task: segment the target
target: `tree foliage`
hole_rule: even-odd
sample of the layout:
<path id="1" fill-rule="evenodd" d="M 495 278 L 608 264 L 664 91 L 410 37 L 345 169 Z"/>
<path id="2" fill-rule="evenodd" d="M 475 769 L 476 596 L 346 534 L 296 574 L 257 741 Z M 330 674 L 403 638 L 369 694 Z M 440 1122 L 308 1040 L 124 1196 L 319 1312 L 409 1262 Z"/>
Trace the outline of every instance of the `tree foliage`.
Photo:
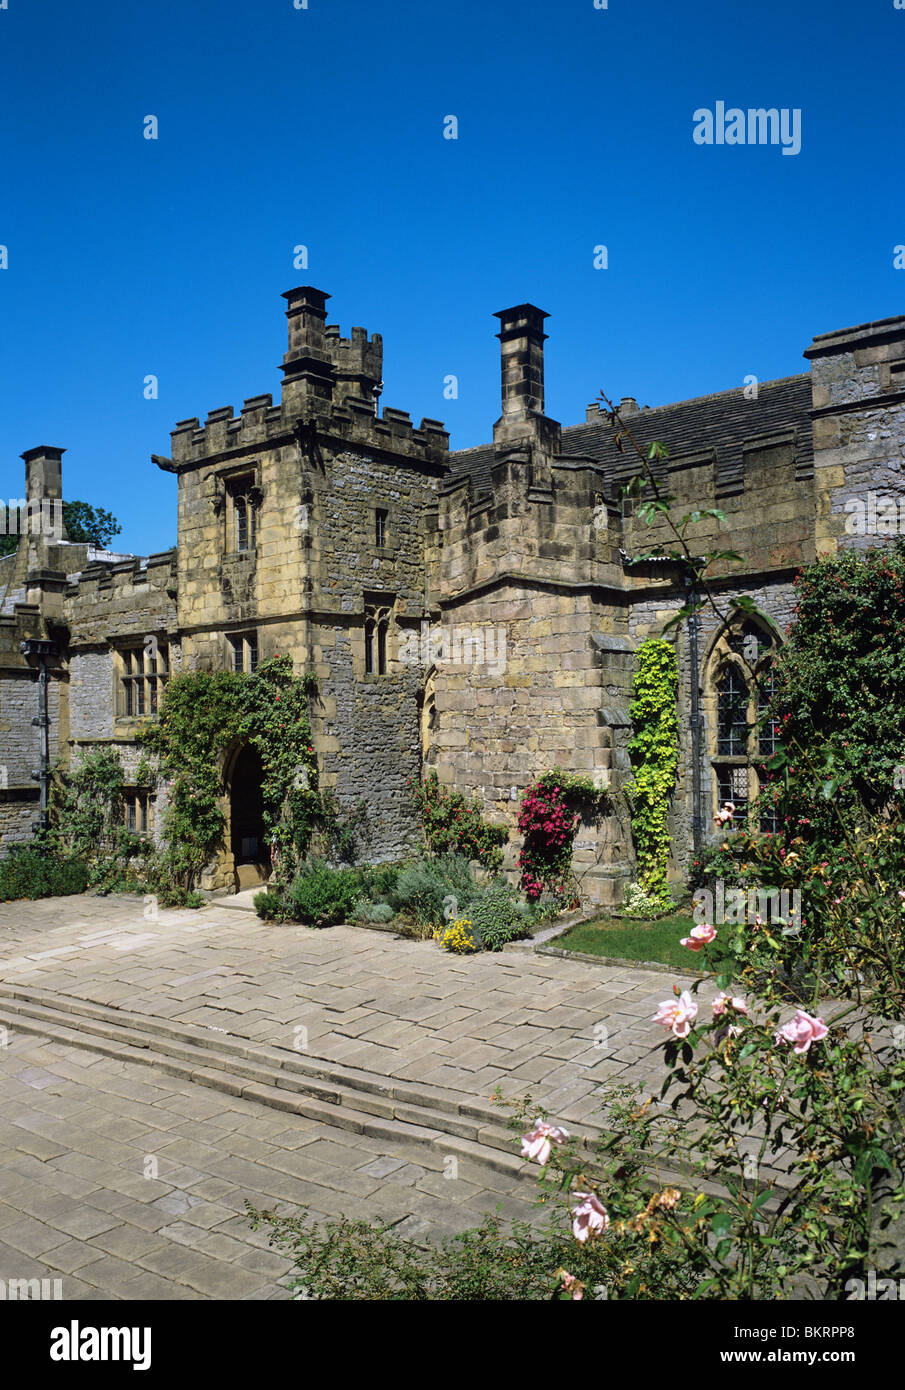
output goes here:
<path id="1" fill-rule="evenodd" d="M 97 508 L 81 500 L 62 503 L 63 521 L 68 539 L 73 542 L 93 545 L 101 549 L 106 548 L 114 536 L 121 533 L 121 525 L 112 513 L 102 508 Z M 19 535 L 13 534 L 0 535 L 0 556 L 11 554 L 17 550 Z"/>

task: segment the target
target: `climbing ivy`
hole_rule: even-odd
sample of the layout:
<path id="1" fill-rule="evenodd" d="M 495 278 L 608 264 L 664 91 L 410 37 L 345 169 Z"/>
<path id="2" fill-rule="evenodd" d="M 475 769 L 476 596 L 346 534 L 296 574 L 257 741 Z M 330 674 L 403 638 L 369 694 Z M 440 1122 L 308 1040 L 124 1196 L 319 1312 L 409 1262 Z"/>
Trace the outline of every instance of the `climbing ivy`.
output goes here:
<path id="1" fill-rule="evenodd" d="M 142 731 L 140 738 L 150 752 L 157 755 L 159 773 L 166 785 L 166 801 L 161 828 L 164 839 L 163 862 L 173 881 L 188 890 L 222 839 L 224 831 L 220 761 L 231 743 L 241 737 L 243 683 L 246 678 L 239 673 L 198 671 L 178 674 L 170 679 L 166 687 L 158 721 Z"/>
<path id="2" fill-rule="evenodd" d="M 173 879 L 188 889 L 224 838 L 222 759 L 232 744 L 247 741 L 260 752 L 262 763 L 263 822 L 279 880 L 289 877 L 308 850 L 315 830 L 336 831 L 337 812 L 333 799 L 319 792 L 317 764 L 312 745 L 308 698 L 316 686 L 311 676 L 295 678 L 290 656 L 277 656 L 261 664 L 253 675 L 234 672 L 185 672 L 172 678 L 166 688 L 159 719 L 140 735 L 148 750 L 157 756 L 160 773 L 166 783 L 167 803 L 163 818 L 164 858 Z"/>
<path id="3" fill-rule="evenodd" d="M 670 845 L 668 822 L 669 801 L 675 784 L 678 761 L 678 666 L 674 647 L 664 639 L 648 639 L 638 649 L 633 688 L 634 698 L 629 711 L 635 729 L 629 747 L 634 780 L 627 789 L 638 868 L 639 885 L 649 898 L 667 905 L 670 900 L 666 882 Z"/>
<path id="4" fill-rule="evenodd" d="M 71 771 L 56 770 L 51 792 L 51 823 L 58 841 L 72 855 L 87 858 L 101 851 L 109 853 L 113 848 L 121 814 L 124 771 L 118 753 L 110 747 L 101 747 L 85 753 Z"/>
<path id="5" fill-rule="evenodd" d="M 56 768 L 52 782 L 50 802 L 50 828 L 46 847 L 50 853 L 82 860 L 87 866 L 87 884 L 98 891 L 143 891 L 149 882 L 151 844 L 123 826 L 123 793 L 125 774 L 118 752 L 112 747 L 102 747 L 83 754 L 72 769 Z"/>

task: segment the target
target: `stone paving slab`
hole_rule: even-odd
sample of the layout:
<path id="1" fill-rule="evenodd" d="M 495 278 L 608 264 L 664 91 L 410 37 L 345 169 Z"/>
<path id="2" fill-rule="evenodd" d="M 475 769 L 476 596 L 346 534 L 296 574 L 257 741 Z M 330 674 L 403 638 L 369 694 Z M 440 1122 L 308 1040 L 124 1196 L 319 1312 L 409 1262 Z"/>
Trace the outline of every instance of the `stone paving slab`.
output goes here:
<path id="1" fill-rule="evenodd" d="M 179 1024 L 191 1023 L 283 1049 L 305 1048 L 318 1057 L 409 1081 L 452 1088 L 486 1099 L 498 1085 L 505 1096 L 530 1092 L 565 1122 L 591 1123 L 600 1103 L 600 1084 L 616 1077 L 657 1076 L 663 1034 L 651 1021 L 660 1000 L 691 979 L 627 968 L 601 967 L 535 954 L 527 947 L 463 958 L 443 953 L 434 942 L 416 942 L 344 925 L 326 930 L 262 923 L 251 913 L 213 903 L 199 911 L 162 910 L 149 922 L 141 899 L 79 897 L 0 905 L 0 978 L 154 1016 Z"/>
<path id="2" fill-rule="evenodd" d="M 528 946 L 459 959 L 435 945 L 344 926 L 323 931 L 262 923 L 248 912 L 214 903 L 198 912 L 169 910 L 148 921 L 142 899 L 80 897 L 0 905 L 0 981 L 149 1016 L 178 1028 L 191 1024 L 261 1046 L 293 1051 L 429 1088 L 442 1087 L 485 1103 L 498 1087 L 508 1097 L 530 1093 L 562 1123 L 594 1124 L 605 1082 L 642 1079 L 657 1092 L 662 1074 L 662 1031 L 651 1021 L 659 1002 L 692 978 L 536 955 Z M 465 1229 L 491 1209 L 517 1219 L 535 1219 L 531 1185 L 475 1161 L 467 1141 L 450 1138 L 448 1150 L 338 1129 L 118 1058 L 19 1032 L 12 1026 L 9 1046 L 0 1050 L 0 1278 L 62 1276 L 66 1297 L 286 1299 L 286 1266 L 246 1224 L 243 1205 L 307 1207 L 317 1219 L 355 1215 L 393 1222 L 419 1239 Z M 701 989 L 702 1008 L 714 990 L 709 983 Z"/>
<path id="3" fill-rule="evenodd" d="M 287 1299 L 288 1260 L 268 1247 L 266 1236 L 251 1229 L 244 1214 L 245 1201 L 287 1212 L 306 1206 L 318 1220 L 346 1216 L 398 1223 L 409 1235 L 435 1238 L 475 1225 L 482 1211 L 498 1209 L 511 1219 L 538 1220 L 533 1191 L 524 1181 L 484 1170 L 465 1157 L 381 1142 L 273 1111 L 250 1100 L 207 1092 L 194 1084 L 154 1073 L 152 1082 L 145 1067 L 13 1032 L 0 1055 L 0 1279 L 61 1278 L 63 1299 Z"/>

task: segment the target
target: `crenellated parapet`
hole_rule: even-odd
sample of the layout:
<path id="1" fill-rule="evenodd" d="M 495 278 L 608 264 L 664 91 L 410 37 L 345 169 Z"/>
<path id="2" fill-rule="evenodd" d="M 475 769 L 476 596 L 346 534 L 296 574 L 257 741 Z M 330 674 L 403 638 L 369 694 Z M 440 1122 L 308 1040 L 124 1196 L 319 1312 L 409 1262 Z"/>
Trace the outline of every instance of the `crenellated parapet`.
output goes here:
<path id="1" fill-rule="evenodd" d="M 177 570 L 176 551 L 174 549 L 146 557 L 130 556 L 111 561 L 100 559 L 91 560 L 79 574 L 67 584 L 64 592 L 66 619 L 71 634 L 70 647 L 100 644 L 128 636 L 176 631 Z"/>
<path id="2" fill-rule="evenodd" d="M 230 405 L 210 412 L 202 426 L 197 416 L 178 422 L 171 434 L 173 458 L 164 460 L 154 456 L 158 466 L 172 465 L 167 471 L 179 471 L 211 460 L 241 455 L 257 448 L 287 446 L 298 440 L 297 423 L 300 417 L 287 411 L 283 405 L 272 406 L 272 396 L 264 395 L 246 400 L 238 417 Z M 381 416 L 375 416 L 373 404 L 354 396 L 347 396 L 326 415 L 316 419 L 317 430 L 337 445 L 366 446 L 402 455 L 418 462 L 442 465 L 449 446 L 449 434 L 441 421 L 426 416 L 416 428 L 408 412 L 385 406 Z"/>
<path id="3" fill-rule="evenodd" d="M 387 406 L 378 414 L 378 400 L 382 385 L 383 340 L 378 333 L 369 337 L 365 328 L 353 327 L 350 338 L 341 337 L 339 326 L 325 324 L 326 293 L 307 286 L 286 293 L 290 343 L 281 368 L 284 375 L 281 400 L 276 406 L 270 393 L 246 399 L 238 416 L 231 405 L 209 411 L 203 426 L 197 416 L 178 422 L 172 433 L 172 458 L 153 457 L 156 464 L 168 471 L 181 472 L 203 463 L 228 461 L 255 449 L 288 447 L 316 438 L 338 450 L 345 445 L 355 449 L 371 448 L 436 468 L 444 466 L 450 439 L 442 422 L 426 416 L 416 428 L 408 412 Z"/>

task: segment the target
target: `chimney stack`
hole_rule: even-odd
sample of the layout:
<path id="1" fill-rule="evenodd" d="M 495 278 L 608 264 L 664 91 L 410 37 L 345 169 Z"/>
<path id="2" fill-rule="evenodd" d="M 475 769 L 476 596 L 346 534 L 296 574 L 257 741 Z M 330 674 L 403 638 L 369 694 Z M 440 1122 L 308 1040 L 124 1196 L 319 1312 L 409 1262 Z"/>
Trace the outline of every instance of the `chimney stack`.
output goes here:
<path id="1" fill-rule="evenodd" d="M 281 369 L 284 375 L 283 388 L 283 401 L 302 406 L 332 399 L 334 372 L 324 329 L 328 294 L 309 285 L 293 289 L 283 294 L 288 304 L 286 312 L 289 330 L 288 350 L 284 357 Z"/>
<path id="2" fill-rule="evenodd" d="M 494 314 L 501 321 L 501 332 L 497 335 L 501 343 L 502 409 L 501 424 L 505 426 L 529 419 L 532 414 L 544 415 L 544 373 L 543 344 L 547 336 L 543 330 L 544 321 L 549 315 L 532 304 L 523 304 Z"/>
<path id="3" fill-rule="evenodd" d="M 26 500 L 62 500 L 62 477 L 61 458 L 66 449 L 49 446 L 38 446 L 24 452 L 21 456 L 26 466 Z"/>

